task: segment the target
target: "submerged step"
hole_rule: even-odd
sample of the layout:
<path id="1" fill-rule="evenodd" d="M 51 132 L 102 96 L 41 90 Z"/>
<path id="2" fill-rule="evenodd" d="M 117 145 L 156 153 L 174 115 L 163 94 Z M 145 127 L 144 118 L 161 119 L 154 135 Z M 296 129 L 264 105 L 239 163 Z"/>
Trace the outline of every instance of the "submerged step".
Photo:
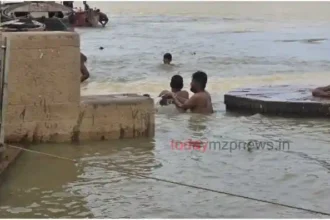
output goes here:
<path id="1" fill-rule="evenodd" d="M 279 115 L 314 117 L 330 117 L 330 99 L 314 97 L 313 98 L 311 90 L 317 86 L 278 85 L 275 85 L 273 86 L 266 86 L 254 88 L 242 88 L 231 91 L 224 95 L 224 100 L 227 111 L 233 111 L 240 112 Z"/>

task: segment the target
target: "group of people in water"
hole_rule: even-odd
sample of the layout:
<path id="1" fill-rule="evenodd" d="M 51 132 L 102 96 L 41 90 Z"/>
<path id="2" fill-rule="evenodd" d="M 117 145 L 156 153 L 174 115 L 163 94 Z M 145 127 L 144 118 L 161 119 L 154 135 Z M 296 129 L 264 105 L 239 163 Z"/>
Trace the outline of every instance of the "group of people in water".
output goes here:
<path id="1" fill-rule="evenodd" d="M 192 74 L 192 78 L 190 86 L 190 90 L 194 94 L 189 98 L 189 92 L 183 89 L 184 85 L 182 76 L 178 75 L 174 75 L 171 80 L 170 84 L 171 90 L 163 90 L 159 95 L 161 98 L 159 104 L 163 106 L 167 105 L 174 104 L 180 112 L 185 112 L 188 110 L 193 113 L 210 114 L 214 112 L 212 102 L 211 95 L 207 92 L 206 87 L 208 78 L 206 72 L 198 71 Z M 164 65 L 171 65 L 172 57 L 171 53 L 166 53 L 163 57 L 163 61 Z"/>
<path id="2" fill-rule="evenodd" d="M 208 78 L 206 73 L 202 71 L 198 71 L 192 74 L 192 79 L 190 85 L 190 91 L 194 94 L 189 98 L 189 91 L 183 90 L 184 84 L 182 76 L 178 75 L 174 75 L 171 79 L 170 84 L 170 90 L 164 90 L 158 95 L 161 99 L 159 103 L 162 106 L 175 105 L 179 112 L 185 112 L 188 110 L 193 113 L 210 114 L 214 112 L 212 102 L 211 96 L 206 89 L 207 82 Z M 330 86 L 316 88 L 312 91 L 312 95 L 316 97 L 326 98 L 330 98 Z M 82 82 L 89 78 L 90 75 L 85 65 L 87 58 L 84 54 L 81 53 L 81 82 Z M 169 52 L 163 55 L 163 61 L 164 65 L 171 65 L 172 60 L 172 56 Z M 150 96 L 146 94 L 145 96 Z"/>
<path id="3" fill-rule="evenodd" d="M 171 80 L 170 84 L 171 90 L 163 90 L 159 95 L 161 99 L 159 104 L 163 106 L 174 104 L 179 111 L 180 112 L 185 112 L 188 110 L 193 113 L 210 114 L 214 112 L 212 102 L 211 95 L 207 92 L 206 87 L 208 78 L 206 72 L 198 71 L 192 74 L 192 80 L 190 86 L 190 91 L 194 93 L 190 98 L 189 96 L 189 92 L 183 89 L 184 85 L 182 76 L 178 75 L 174 75 Z M 81 82 L 82 82 L 89 78 L 90 75 L 85 65 L 87 58 L 83 53 L 80 54 L 81 60 Z M 170 53 L 166 53 L 163 57 L 163 61 L 164 65 L 171 65 L 172 60 L 172 56 Z M 149 96 L 148 94 L 144 96 Z"/>

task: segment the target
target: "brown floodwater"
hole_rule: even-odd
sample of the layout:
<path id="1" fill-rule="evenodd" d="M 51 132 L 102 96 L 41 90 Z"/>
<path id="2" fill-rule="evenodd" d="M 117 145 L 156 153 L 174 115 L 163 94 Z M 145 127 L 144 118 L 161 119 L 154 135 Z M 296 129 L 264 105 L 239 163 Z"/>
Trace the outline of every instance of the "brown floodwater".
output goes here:
<path id="1" fill-rule="evenodd" d="M 233 88 L 281 84 L 310 85 L 330 85 L 329 75 L 330 65 L 329 55 L 330 47 L 330 2 L 141 2 L 89 2 L 91 7 L 99 7 L 109 15 L 110 22 L 106 28 L 79 29 L 82 50 L 88 57 L 88 66 L 92 77 L 82 85 L 82 94 L 99 94 L 127 92 L 148 93 L 155 98 L 162 89 L 168 89 L 170 77 L 175 74 L 181 74 L 185 81 L 185 88 L 189 89 L 191 74 L 197 70 L 204 70 L 209 76 L 207 88 L 211 93 L 216 113 L 210 116 L 178 114 L 167 108 L 159 107 L 156 99 L 156 135 L 153 139 L 124 140 L 73 145 L 65 144 L 35 146 L 31 149 L 78 160 L 75 162 L 51 158 L 27 152 L 23 154 L 12 168 L 0 189 L 0 218 L 42 217 L 149 218 L 232 218 L 236 217 L 291 218 L 314 218 L 325 217 L 306 212 L 242 199 L 126 175 L 121 168 L 143 175 L 162 178 L 253 197 L 328 212 L 330 211 L 330 150 L 329 121 L 318 119 L 266 117 L 258 114 L 250 116 L 226 113 L 222 95 Z M 193 150 L 177 150 L 171 148 L 171 141 L 185 141 L 190 139 L 195 140 L 216 141 L 223 145 L 227 142 L 234 144 L 256 140 L 260 143 L 277 143 L 285 141 L 291 144 L 285 149 L 269 149 L 248 151 L 244 149 L 209 149 L 204 152 Z M 174 67 L 166 67 L 161 64 L 165 52 L 172 52 Z M 98 50 L 101 45 L 105 50 Z"/>

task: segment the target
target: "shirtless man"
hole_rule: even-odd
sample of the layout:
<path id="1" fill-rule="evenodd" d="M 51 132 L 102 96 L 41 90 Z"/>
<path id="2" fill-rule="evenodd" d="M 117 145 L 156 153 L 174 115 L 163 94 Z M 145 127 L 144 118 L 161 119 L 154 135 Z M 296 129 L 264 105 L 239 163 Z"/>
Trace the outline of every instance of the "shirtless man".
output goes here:
<path id="1" fill-rule="evenodd" d="M 191 98 L 187 100 L 183 103 L 178 99 L 180 99 L 176 94 L 172 92 L 166 94 L 165 96 L 170 97 L 172 98 L 174 103 L 177 107 L 182 109 L 185 111 L 189 109 L 192 113 L 210 114 L 214 112 L 213 109 L 211 97 L 210 95 L 205 89 L 207 82 L 207 74 L 201 71 L 197 71 L 192 75 L 191 90 L 194 94 Z"/>
<path id="2" fill-rule="evenodd" d="M 81 82 L 82 82 L 88 79 L 90 75 L 88 70 L 87 69 L 85 65 L 86 60 L 87 62 L 87 57 L 82 53 L 80 53 L 81 61 L 80 65 L 81 75 L 82 73 L 81 78 Z"/>
<path id="3" fill-rule="evenodd" d="M 315 89 L 312 91 L 312 95 L 316 97 L 329 98 L 330 98 L 330 86 L 325 86 L 327 87 L 319 87 Z"/>
<path id="4" fill-rule="evenodd" d="M 160 101 L 160 105 L 166 105 L 173 104 L 173 99 L 170 97 L 164 96 L 165 94 L 172 93 L 176 95 L 178 100 L 182 103 L 189 99 L 189 94 L 187 91 L 183 90 L 182 91 L 183 85 L 183 78 L 179 75 L 174 75 L 171 80 L 170 85 L 171 88 L 171 92 L 170 92 L 166 90 L 162 91 L 159 95 L 159 97 L 162 97 L 162 100 Z"/>

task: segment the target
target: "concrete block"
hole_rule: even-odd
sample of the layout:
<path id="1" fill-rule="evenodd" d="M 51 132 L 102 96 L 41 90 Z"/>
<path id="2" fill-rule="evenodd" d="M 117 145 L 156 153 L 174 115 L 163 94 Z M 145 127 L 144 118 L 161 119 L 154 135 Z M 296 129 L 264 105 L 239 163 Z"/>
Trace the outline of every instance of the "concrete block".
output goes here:
<path id="1" fill-rule="evenodd" d="M 42 142 L 53 142 L 71 141 L 72 130 L 76 123 L 80 107 L 80 58 L 79 37 L 77 33 L 69 32 L 35 32 L 31 33 L 25 32 L 17 33 L 3 33 L 3 38 L 7 37 L 6 59 L 10 59 L 6 68 L 8 75 L 8 94 L 5 122 L 5 137 L 6 141 L 15 142 L 27 141 Z"/>
<path id="2" fill-rule="evenodd" d="M 273 86 L 265 86 L 257 88 L 244 88 L 228 92 L 224 97 L 224 101 L 226 106 L 226 110 L 228 111 L 257 114 L 256 113 L 272 115 L 277 115 L 295 117 L 319 117 L 330 118 L 330 99 L 314 97 L 313 98 L 311 90 L 316 87 L 309 86 L 279 85 L 275 85 Z"/>
<path id="3" fill-rule="evenodd" d="M 17 33 L 3 33 L 9 43 L 7 47 L 6 57 L 9 61 L 6 67 L 8 74 L 8 95 L 5 122 L 5 142 L 74 142 L 86 140 L 102 140 L 141 137 L 153 137 L 155 130 L 155 120 L 153 99 L 135 94 L 108 95 L 102 96 L 88 96 L 80 97 L 80 59 L 79 38 L 76 33 L 64 32 L 21 32 Z"/>
<path id="4" fill-rule="evenodd" d="M 83 96 L 82 99 L 81 110 L 80 114 L 81 122 L 79 126 L 76 130 L 77 135 L 76 140 L 102 140 L 141 137 L 154 137 L 154 131 L 155 120 L 154 115 L 154 106 L 153 99 L 146 97 L 135 95 L 107 95 L 105 96 Z"/>
<path id="5" fill-rule="evenodd" d="M 29 122 L 10 124 L 5 124 L 5 133 L 6 131 L 5 141 L 8 143 L 28 143 L 33 142 L 31 143 L 54 142 L 70 142 L 72 138 L 72 133 L 73 129 L 76 123 L 76 120 L 63 120 L 59 121 L 57 120 L 55 121 L 41 121 Z"/>
<path id="6" fill-rule="evenodd" d="M 47 48 L 70 47 L 80 47 L 80 41 L 78 33 L 74 32 L 64 32 L 56 31 L 49 32 L 44 31 L 40 32 L 3 32 L 3 37 L 7 37 L 11 42 L 11 49 L 34 49 Z"/>
<path id="7" fill-rule="evenodd" d="M 13 123 L 22 123 L 27 122 L 44 121 L 65 120 L 69 120 L 76 119 L 79 113 L 80 109 L 79 104 L 75 103 L 68 103 L 54 104 L 50 102 L 48 103 L 42 101 L 33 105 L 7 105 L 6 123 L 12 124 Z"/>
<path id="8" fill-rule="evenodd" d="M 80 96 L 80 52 L 79 48 L 69 47 L 62 47 L 55 49 L 34 49 L 10 50 L 10 60 L 8 68 L 8 104 L 30 104 L 41 101 L 39 99 L 44 99 L 49 102 L 59 103 L 70 102 L 79 102 Z"/>

